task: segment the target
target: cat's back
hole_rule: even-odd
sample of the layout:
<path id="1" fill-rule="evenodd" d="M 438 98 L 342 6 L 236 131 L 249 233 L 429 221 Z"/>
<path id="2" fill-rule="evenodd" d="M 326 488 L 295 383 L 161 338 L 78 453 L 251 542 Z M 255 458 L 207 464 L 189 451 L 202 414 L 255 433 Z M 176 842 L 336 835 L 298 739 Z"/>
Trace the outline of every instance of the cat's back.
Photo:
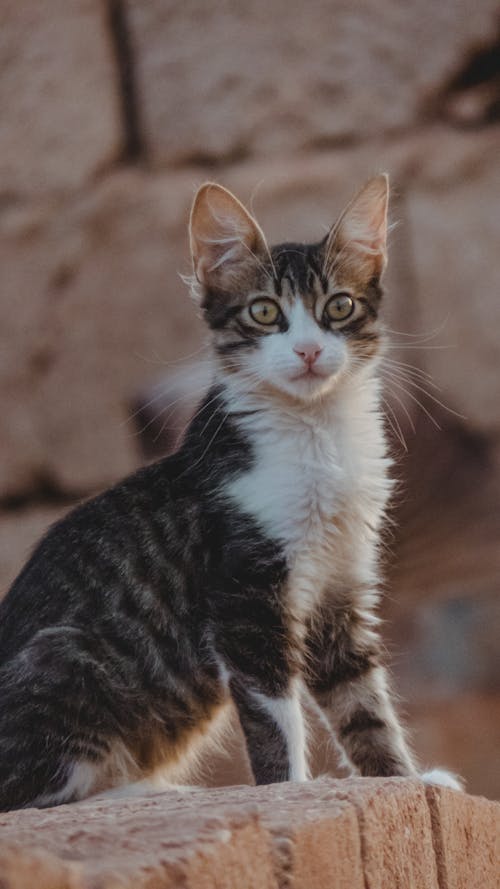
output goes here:
<path id="1" fill-rule="evenodd" d="M 35 634 L 48 627 L 60 625 L 93 627 L 104 611 L 119 610 L 129 591 L 157 587 L 161 578 L 166 589 L 165 576 L 174 584 L 185 558 L 186 527 L 193 534 L 193 513 L 186 517 L 175 492 L 175 478 L 178 471 L 175 458 L 169 458 L 144 468 L 103 493 L 79 505 L 49 528 L 0 604 L 0 664 L 4 662 Z"/>

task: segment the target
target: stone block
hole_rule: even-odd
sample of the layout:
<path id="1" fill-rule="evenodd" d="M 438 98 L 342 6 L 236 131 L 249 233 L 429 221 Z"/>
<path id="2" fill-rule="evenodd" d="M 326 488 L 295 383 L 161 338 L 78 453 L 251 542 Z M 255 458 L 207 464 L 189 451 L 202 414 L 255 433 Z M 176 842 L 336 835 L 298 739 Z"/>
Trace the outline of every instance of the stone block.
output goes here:
<path id="1" fill-rule="evenodd" d="M 55 190 L 76 189 L 118 156 L 122 140 L 116 64 L 106 19 L 106 3 L 95 0 L 4 0 L 2 7 L 2 23 L 0 35 L 0 105 L 2 109 L 0 124 L 0 189 L 9 196 L 30 195 Z"/>
<path id="2" fill-rule="evenodd" d="M 271 5 L 264 0 L 233 4 L 191 0 L 180 5 L 162 0 L 139 3 L 127 0 L 128 19 L 134 48 L 141 117 L 148 158 L 157 165 L 177 165 L 200 162 L 221 164 L 259 155 L 283 157 L 297 150 L 351 145 L 360 139 L 410 127 L 419 119 L 430 95 L 444 84 L 462 63 L 465 55 L 481 41 L 489 40 L 496 26 L 497 6 L 495 0 L 482 0 L 470 16 L 465 0 L 448 0 L 439 4 L 423 0 L 401 7 L 393 3 L 358 3 L 355 8 L 341 0 L 305 5 L 297 0 L 279 0 Z"/>
<path id="3" fill-rule="evenodd" d="M 123 173 L 109 178 L 83 197 L 56 204 L 24 205 L 3 213 L 0 250 L 4 281 L 0 296 L 0 390 L 2 401 L 0 448 L 0 497 L 7 497 L 49 485 L 77 496 L 105 487 L 133 470 L 141 460 L 136 427 L 128 421 L 137 391 L 147 382 L 160 376 L 169 364 L 200 345 L 200 323 L 176 272 L 186 270 L 187 240 L 186 224 L 192 188 L 173 181 L 163 183 L 139 173 Z"/>
<path id="4" fill-rule="evenodd" d="M 409 231 L 413 248 L 414 270 L 420 329 L 430 335 L 419 361 L 432 376 L 442 391 L 436 395 L 446 406 L 462 415 L 468 426 L 482 433 L 498 435 L 500 428 L 500 401 L 498 397 L 498 367 L 500 363 L 500 341 L 497 334 L 500 323 L 500 268 L 495 254 L 500 232 L 500 220 L 497 197 L 500 184 L 500 167 L 498 143 L 493 134 L 486 133 L 482 139 L 434 141 L 423 161 L 413 189 L 408 193 L 407 206 Z"/>
<path id="5" fill-rule="evenodd" d="M 361 846 L 366 884 L 372 889 L 386 889 L 393 886 L 399 889 L 442 889 L 438 882 L 431 823 L 423 784 L 396 778 L 386 779 L 348 779 L 342 782 L 334 782 L 338 785 L 337 796 L 348 801 L 356 807 L 361 833 Z"/>
<path id="6" fill-rule="evenodd" d="M 173 788 L 167 792 L 122 800 L 99 798 L 43 811 L 29 810 L 0 814 L 0 873 L 4 889 L 32 889 L 34 882 L 43 889 L 172 889 L 181 885 L 187 889 L 339 889 L 388 889 L 497 889 L 499 805 L 450 791 L 430 787 L 427 792 L 419 782 L 396 779 L 361 779 L 342 781 L 324 779 L 306 784 L 286 784 L 263 787 L 233 787 L 214 790 Z"/>
<path id="7" fill-rule="evenodd" d="M 500 805 L 483 798 L 466 796 L 444 788 L 428 787 L 427 794 L 433 825 L 436 853 L 440 884 L 448 889 L 497 889 L 500 885 Z"/>
<path id="8" fill-rule="evenodd" d="M 254 808 L 240 798 L 240 810 L 209 806 L 204 791 L 191 791 L 192 806 L 183 805 L 183 794 L 173 790 L 170 794 L 124 801 L 92 801 L 42 811 L 32 810 L 0 816 L 0 868 L 6 889 L 33 889 L 32 876 L 38 866 L 42 889 L 91 889 L 176 889 L 180 886 L 190 889 L 277 889 L 269 837 L 256 818 Z M 11 846 L 13 839 L 17 846 L 13 853 Z M 49 879 L 60 880 L 52 885 Z M 196 799 L 202 804 L 197 808 Z"/>
<path id="9" fill-rule="evenodd" d="M 27 889 L 35 886 L 39 889 L 80 889 L 81 884 L 78 866 L 70 862 L 63 862 L 55 856 L 41 849 L 30 850 L 14 843 L 3 844 L 0 840 L 0 876 L 1 884 L 4 889 Z"/>
<path id="10" fill-rule="evenodd" d="M 270 833 L 277 881 L 280 887 L 291 886 L 324 889 L 328 887 L 351 889 L 363 889 L 364 885 L 360 832 L 355 806 L 338 789 L 343 782 L 324 779 L 304 784 L 277 784 L 266 787 L 230 788 L 212 792 L 215 800 L 219 799 L 228 805 L 236 804 L 243 796 L 248 803 L 255 806 L 260 822 Z"/>

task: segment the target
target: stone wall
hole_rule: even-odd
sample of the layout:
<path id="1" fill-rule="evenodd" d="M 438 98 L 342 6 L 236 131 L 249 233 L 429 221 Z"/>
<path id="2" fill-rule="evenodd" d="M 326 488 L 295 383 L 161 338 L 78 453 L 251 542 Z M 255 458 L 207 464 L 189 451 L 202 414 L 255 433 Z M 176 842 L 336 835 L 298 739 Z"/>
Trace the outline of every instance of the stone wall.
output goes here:
<path id="1" fill-rule="evenodd" d="M 257 788 L 234 787 L 212 791 L 188 789 L 122 801 L 99 799 L 53 809 L 0 814 L 0 870 L 3 889 L 98 889 L 289 889 L 390 889 L 498 889 L 500 804 L 400 779 L 356 779 L 342 782 L 326 779 L 303 785 L 284 784 Z"/>
<path id="2" fill-rule="evenodd" d="M 5 589 L 43 528 L 78 498 L 95 492 L 140 465 L 156 442 L 133 413 L 158 381 L 169 380 L 185 356 L 201 348 L 202 331 L 178 274 L 189 270 L 185 221 L 196 186 L 208 177 L 225 183 L 253 207 L 270 239 L 319 237 L 364 177 L 387 168 L 393 183 L 393 220 L 387 303 L 396 359 L 417 366 L 406 381 L 387 370 L 393 426 L 400 425 L 408 451 L 394 438 L 398 474 L 403 482 L 397 505 L 398 529 L 388 551 L 387 637 L 397 685 L 405 700 L 420 756 L 430 762 L 441 760 L 465 775 L 472 790 L 500 796 L 499 606 L 500 444 L 500 300 L 498 187 L 500 183 L 497 2 L 418 1 L 412 4 L 322 2 L 239 3 L 159 0 L 5 0 L 0 35 L 0 423 L 0 589 Z M 238 780 L 244 765 L 220 766 L 214 780 Z M 157 427 L 172 425 L 168 406 Z"/>

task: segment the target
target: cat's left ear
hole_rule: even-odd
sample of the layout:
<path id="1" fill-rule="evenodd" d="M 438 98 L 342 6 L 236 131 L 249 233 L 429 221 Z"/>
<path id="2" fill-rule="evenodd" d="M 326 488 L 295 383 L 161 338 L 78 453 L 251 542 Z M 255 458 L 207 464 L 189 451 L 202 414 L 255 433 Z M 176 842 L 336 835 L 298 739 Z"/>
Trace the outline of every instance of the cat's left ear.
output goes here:
<path id="1" fill-rule="evenodd" d="M 190 223 L 190 241 L 194 270 L 197 280 L 204 286 L 227 290 L 242 284 L 242 279 L 255 270 L 256 265 L 269 258 L 269 251 L 262 231 L 256 221 L 232 193 L 218 184 L 206 183 L 197 192 L 191 212 Z"/>
<path id="2" fill-rule="evenodd" d="M 370 179 L 345 209 L 328 237 L 326 247 L 326 266 L 332 266 L 337 259 L 339 265 L 347 263 L 356 264 L 358 268 L 367 278 L 380 277 L 387 263 L 387 222 L 389 191 L 389 183 L 387 174 L 381 174 Z"/>

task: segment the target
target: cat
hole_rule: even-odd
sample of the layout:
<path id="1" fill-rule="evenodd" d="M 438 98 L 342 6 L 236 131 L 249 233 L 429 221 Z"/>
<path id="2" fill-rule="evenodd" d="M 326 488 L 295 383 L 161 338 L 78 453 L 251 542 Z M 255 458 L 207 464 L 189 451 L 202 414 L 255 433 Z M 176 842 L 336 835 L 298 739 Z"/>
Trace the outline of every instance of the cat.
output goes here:
<path id="1" fill-rule="evenodd" d="M 0 810 L 72 802 L 102 791 L 149 787 L 178 773 L 233 700 L 238 714 L 256 784 L 308 779 L 303 700 L 308 694 L 324 713 L 352 771 L 363 776 L 419 776 L 392 702 L 377 624 L 378 552 L 392 485 L 380 403 L 379 365 L 384 339 L 379 313 L 386 256 L 388 179 L 381 175 L 372 178 L 351 202 L 326 237 L 317 244 L 284 243 L 270 249 L 257 222 L 227 189 L 209 182 L 199 189 L 191 211 L 190 238 L 194 272 L 190 286 L 212 335 L 214 381 L 176 453 L 142 469 L 94 499 L 84 502 L 47 532 L 0 605 Z"/>

